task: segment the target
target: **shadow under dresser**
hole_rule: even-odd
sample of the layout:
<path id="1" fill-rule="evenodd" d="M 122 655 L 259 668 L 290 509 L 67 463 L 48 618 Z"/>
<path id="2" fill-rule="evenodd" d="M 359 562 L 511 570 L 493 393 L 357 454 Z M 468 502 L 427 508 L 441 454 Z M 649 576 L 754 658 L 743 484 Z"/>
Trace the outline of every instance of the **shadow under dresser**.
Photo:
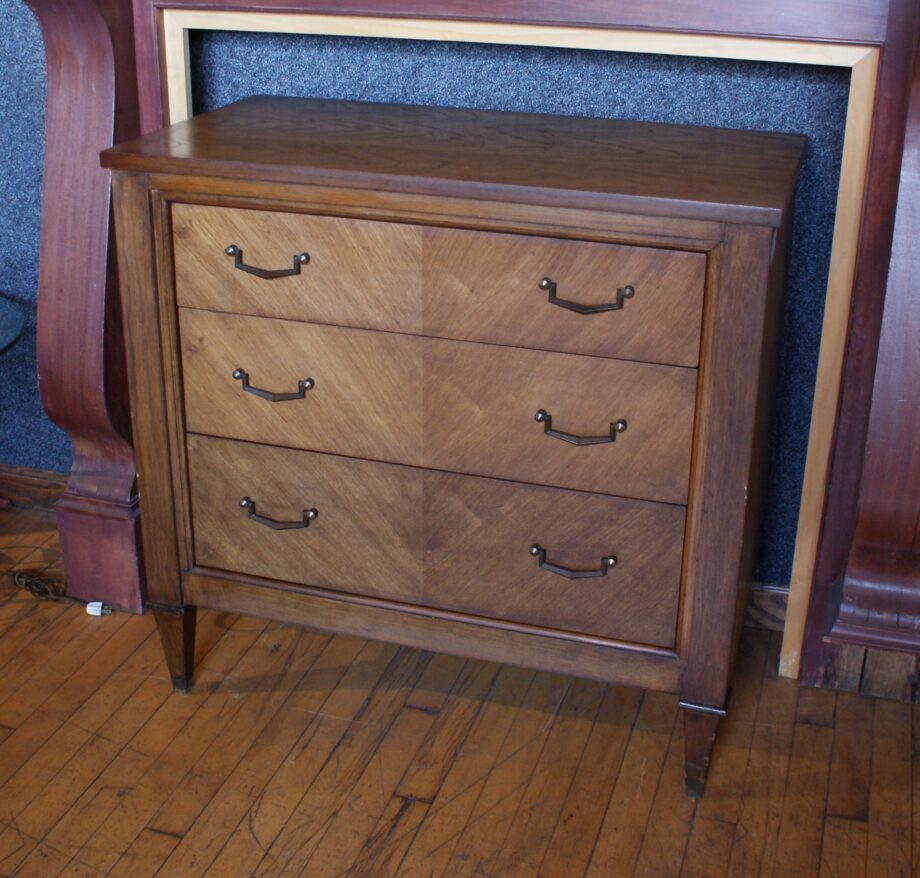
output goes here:
<path id="1" fill-rule="evenodd" d="M 264 616 L 322 629 L 676 693 L 684 709 L 687 792 L 700 795 L 726 690 L 757 538 L 757 503 L 781 301 L 789 207 L 804 140 L 797 136 L 601 120 L 282 98 L 251 98 L 106 151 L 102 163 L 111 168 L 138 471 L 146 591 L 176 688 L 190 686 L 196 606 Z"/>

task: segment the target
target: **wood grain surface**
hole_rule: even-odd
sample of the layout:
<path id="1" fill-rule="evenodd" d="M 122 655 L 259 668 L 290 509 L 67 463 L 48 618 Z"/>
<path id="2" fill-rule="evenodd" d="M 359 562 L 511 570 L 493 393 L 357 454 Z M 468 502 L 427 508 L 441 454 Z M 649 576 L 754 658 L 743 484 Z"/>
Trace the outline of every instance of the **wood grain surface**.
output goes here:
<path id="1" fill-rule="evenodd" d="M 920 650 L 917 628 L 920 621 L 920 520 L 917 498 L 920 491 L 920 451 L 916 438 L 920 423 L 920 392 L 917 379 L 920 374 L 920 309 L 915 292 L 920 275 L 920 261 L 914 245 L 920 214 L 916 204 L 920 189 L 917 167 L 920 160 L 920 55 L 913 72 L 904 157 L 900 180 L 892 255 L 888 275 L 884 312 L 867 439 L 862 465 L 857 520 L 843 580 L 841 600 L 828 634 L 833 639 L 864 646 L 896 648 L 916 655 Z M 832 646 L 819 644 L 815 634 L 808 648 L 812 656 L 836 652 Z M 908 673 L 901 673 L 901 685 L 912 670 L 908 665 Z"/>
<path id="2" fill-rule="evenodd" d="M 134 328 L 134 387 L 149 435 L 149 491 L 156 527 L 177 541 L 182 603 L 303 622 L 348 635 L 395 640 L 409 646 L 435 644 L 445 652 L 681 692 L 685 707 L 708 716 L 721 714 L 754 551 L 759 453 L 754 435 L 762 428 L 769 394 L 770 350 L 785 237 L 769 226 L 783 218 L 791 192 L 772 192 L 775 215 L 750 211 L 757 164 L 774 168 L 773 183 L 792 182 L 801 142 L 736 144 L 721 157 L 747 169 L 750 186 L 735 185 L 733 205 L 749 224 L 725 224 L 706 240 L 695 238 L 703 213 L 672 199 L 666 236 L 618 237 L 624 212 L 596 213 L 589 244 L 645 245 L 660 252 L 687 247 L 705 278 L 699 369 L 524 347 L 456 339 L 183 307 L 178 300 L 167 206 L 187 191 L 214 207 L 310 210 L 313 181 L 266 176 L 254 165 L 238 183 L 219 157 L 254 117 L 276 103 L 271 98 L 200 117 L 190 129 L 194 162 L 173 166 L 151 138 L 142 166 L 157 174 L 142 205 L 138 175 L 121 170 L 126 240 L 139 251 L 127 260 L 136 316 L 159 333 L 159 350 Z M 412 118 L 432 128 L 416 138 L 402 109 L 326 105 L 325 150 L 337 139 L 350 142 L 361 113 L 373 112 L 380 130 L 364 117 L 400 203 L 372 198 L 383 219 L 448 225 L 460 194 L 479 208 L 473 247 L 446 245 L 449 230 L 436 229 L 427 264 L 424 241 L 398 240 L 397 266 L 412 260 L 434 271 L 483 259 L 482 277 L 501 276 L 514 254 L 493 235 L 555 229 L 566 244 L 582 236 L 554 219 L 554 198 L 566 191 L 567 210 L 587 207 L 570 191 L 523 186 L 556 169 L 525 149 L 499 184 L 485 170 L 477 184 L 462 132 L 436 112 Z M 673 559 L 674 579 L 664 582 L 653 565 L 614 601 L 590 592 L 622 567 L 599 566 L 618 549 L 585 548 L 585 537 L 604 537 L 627 497 L 648 510 L 668 508 L 677 519 L 642 522 L 633 550 L 645 565 Z M 407 155 L 429 136 L 450 185 L 425 188 L 393 166 L 402 141 Z M 675 176 L 674 155 L 684 155 L 686 133 L 657 130 L 644 142 L 649 180 Z M 692 715 L 685 728 L 690 786 L 699 793 L 709 758 L 715 722 L 695 722 Z M 568 147 L 536 118 L 504 119 L 532 147 L 544 135 L 557 159 Z M 297 110 L 262 145 L 272 162 L 293 156 Z M 298 243 L 280 266 L 237 239 L 219 244 L 227 268 L 237 244 L 261 270 L 279 270 L 307 248 Z M 321 183 L 341 187 L 335 199 L 353 219 L 371 195 L 333 174 Z M 297 539 L 317 544 L 319 561 L 331 560 L 326 583 L 307 575 L 303 552 L 283 549 Z M 645 223 L 654 221 L 663 205 L 648 187 L 640 199 L 627 182 L 622 188 Z M 372 230 L 344 257 L 353 265 L 388 251 Z M 581 181 L 598 189 L 594 207 L 617 208 L 596 174 L 610 170 L 598 156 Z M 348 520 L 329 532 L 340 544 L 321 549 L 327 507 L 349 509 Z M 155 564 L 161 593 L 175 589 L 165 565 L 174 550 L 168 538 Z M 305 470 L 314 475 L 318 496 L 276 499 L 303 482 Z M 201 462 L 201 443 L 245 449 Z M 435 295 L 437 320 L 457 323 L 456 308 Z M 520 542 L 527 554 L 502 573 L 507 546 Z M 306 460 L 341 463 L 339 475 L 319 475 Z M 477 483 L 502 486 L 499 495 L 467 496 Z M 155 250 L 157 304 L 151 308 L 150 246 Z M 543 594 L 545 576 L 565 578 L 564 589 Z M 560 529 L 553 543 L 530 532 L 548 524 Z M 557 574 L 603 570 L 608 575 L 574 579 Z M 297 258 L 298 278 L 311 268 L 312 257 Z M 268 487 L 269 501 L 239 478 Z M 386 484 L 379 473 L 412 472 Z M 207 520 L 218 507 L 236 518 Z M 421 330 L 431 309 L 423 291 Z M 464 286 L 475 289 L 485 283 L 474 274 Z M 666 142 L 673 148 L 670 158 L 655 151 Z M 585 141 L 579 148 L 583 158 L 595 155 Z M 483 864 L 499 856 L 492 842 Z M 186 666 L 182 650 L 171 665 Z M 350 283 L 368 273 L 359 265 Z M 704 179 L 696 194 L 712 193 Z"/>
<path id="3" fill-rule="evenodd" d="M 873 123 L 874 138 L 867 171 L 866 194 L 846 342 L 834 445 L 830 456 L 820 535 L 809 594 L 792 595 L 789 621 L 796 620 L 792 641 L 784 652 L 786 672 L 798 670 L 800 679 L 816 685 L 833 676 L 835 653 L 848 648 L 825 641 L 828 616 L 837 598 L 836 586 L 846 572 L 857 523 L 860 484 L 875 388 L 883 398 L 890 393 L 875 379 L 887 290 L 879 278 L 891 278 L 892 308 L 901 312 L 899 329 L 913 318 L 905 314 L 901 288 L 912 263 L 915 219 L 911 217 L 911 192 L 917 188 L 914 179 L 916 160 L 903 153 L 907 129 L 916 150 L 917 100 L 915 61 L 920 25 L 920 7 L 912 0 L 890 0 Z M 887 337 L 878 379 L 898 380 L 897 330 Z M 897 423 L 899 403 L 875 427 L 888 433 L 892 415 Z M 898 252 L 891 258 L 897 208 L 901 207 Z M 883 505 L 901 495 L 889 491 L 884 494 Z M 915 637 L 901 648 L 917 649 Z M 893 354 L 894 374 L 886 361 Z M 902 457 L 896 450 L 891 460 Z M 909 432 L 910 419 L 903 420 Z"/>
<path id="4" fill-rule="evenodd" d="M 138 557 L 136 478 L 123 380 L 125 369 L 118 309 L 118 290 L 109 256 L 110 230 L 110 173 L 98 165 L 98 153 L 113 143 L 116 89 L 114 65 L 125 60 L 120 48 L 116 59 L 104 10 L 113 26 L 124 23 L 125 9 L 90 0 L 33 0 L 29 4 L 41 29 L 47 59 L 47 78 L 36 353 L 38 382 L 42 405 L 50 420 L 66 433 L 74 451 L 67 485 L 56 505 L 70 594 L 81 599 L 102 599 L 123 610 L 140 612 L 144 596 Z M 116 126 L 123 135 L 136 133 L 127 117 Z M 119 101 L 131 87 L 117 89 Z"/>
<path id="5" fill-rule="evenodd" d="M 175 203 L 171 207 L 178 303 L 187 307 L 509 345 L 688 366 L 697 365 L 706 255 L 651 247 L 635 247 L 344 218 Z M 557 296 L 589 305 L 616 302 L 618 288 L 632 287 L 635 292 L 621 310 L 584 315 L 550 304 L 539 282 L 547 276 L 557 284 Z M 265 268 L 291 268 L 293 255 L 309 251 L 310 261 L 297 276 L 263 279 L 235 268 L 225 249 L 234 243 L 242 249 L 244 261 Z"/>
<path id="6" fill-rule="evenodd" d="M 471 197 L 616 210 L 634 208 L 663 215 L 779 226 L 805 139 L 796 135 L 567 117 L 564 137 L 560 137 L 558 116 L 275 97 L 259 97 L 222 108 L 104 152 L 103 166 L 125 170 L 171 172 L 275 181 Z"/>
<path id="7" fill-rule="evenodd" d="M 271 444 L 674 503 L 686 503 L 696 383 L 695 370 L 349 329 L 180 309 L 186 423 L 190 431 Z M 546 435 L 534 415 L 541 408 L 551 413 L 553 429 L 586 436 L 610 436 L 610 424 L 625 418 L 628 427 L 611 443 L 579 447 Z M 247 371 L 252 385 L 275 392 L 294 392 L 300 380 L 313 377 L 316 386 L 299 399 L 274 403 L 245 392 L 232 375 L 237 368 Z"/>
<path id="8" fill-rule="evenodd" d="M 684 520 L 683 508 L 379 464 L 190 435 L 189 440 L 190 481 L 196 564 L 208 567 L 408 602 L 414 604 L 664 647 L 674 645 Z M 539 568 L 529 549 L 536 542 L 545 547 L 550 561 L 572 568 L 598 569 L 602 558 L 614 553 L 620 562 L 606 576 L 573 581 Z M 307 528 L 277 531 L 252 521 L 239 503 L 243 495 L 255 500 L 257 513 L 279 520 L 301 520 L 303 510 L 314 506 L 320 514 Z"/>
<path id="9" fill-rule="evenodd" d="M 151 617 L 111 616 L 92 620 L 76 607 L 36 600 L 0 578 L 0 766 L 0 871 L 12 875 L 148 876 L 160 874 L 236 878 L 322 864 L 327 873 L 354 878 L 456 875 L 475 862 L 486 875 L 555 878 L 583 875 L 839 878 L 910 874 L 919 867 L 920 710 L 847 693 L 826 693 L 823 702 L 775 674 L 779 634 L 745 628 L 733 682 L 734 702 L 714 749 L 709 790 L 700 802 L 684 799 L 681 772 L 683 738 L 675 696 L 589 682 L 563 676 L 302 630 L 210 610 L 200 612 L 198 682 L 187 695 L 173 694 Z M 60 563 L 52 515 L 45 510 L 0 511 L 0 568 L 54 574 Z"/>

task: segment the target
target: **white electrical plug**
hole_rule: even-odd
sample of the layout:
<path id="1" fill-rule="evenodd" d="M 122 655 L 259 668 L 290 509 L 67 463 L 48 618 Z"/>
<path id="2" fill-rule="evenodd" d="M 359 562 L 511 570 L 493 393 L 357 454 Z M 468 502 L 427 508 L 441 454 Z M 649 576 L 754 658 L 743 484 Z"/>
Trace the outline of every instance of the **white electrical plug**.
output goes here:
<path id="1" fill-rule="evenodd" d="M 108 615 L 112 613 L 113 609 L 111 606 L 106 604 L 101 601 L 91 601 L 86 604 L 86 611 L 88 615 L 97 616 Z"/>

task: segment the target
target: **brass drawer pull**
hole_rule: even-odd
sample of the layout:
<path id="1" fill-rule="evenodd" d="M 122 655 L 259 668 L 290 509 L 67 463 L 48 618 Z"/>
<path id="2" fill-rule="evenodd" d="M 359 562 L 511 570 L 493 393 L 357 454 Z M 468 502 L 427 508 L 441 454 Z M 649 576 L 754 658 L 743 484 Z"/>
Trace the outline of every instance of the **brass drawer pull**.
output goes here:
<path id="1" fill-rule="evenodd" d="M 614 442 L 618 433 L 624 432 L 627 428 L 627 421 L 623 418 L 609 424 L 609 434 L 598 436 L 579 436 L 561 431 L 552 429 L 552 417 L 545 409 L 539 409 L 534 417 L 537 422 L 544 423 L 544 434 L 575 445 L 590 445 L 605 444 Z"/>
<path id="2" fill-rule="evenodd" d="M 232 372 L 232 377 L 240 381 L 242 386 L 242 390 L 273 402 L 285 401 L 305 398 L 306 391 L 314 389 L 315 381 L 311 378 L 299 380 L 297 392 L 275 393 L 259 388 L 250 385 L 248 372 L 239 367 Z"/>
<path id="3" fill-rule="evenodd" d="M 250 265 L 246 265 L 243 261 L 243 254 L 241 249 L 238 245 L 232 244 L 227 247 L 225 251 L 227 255 L 234 257 L 234 267 L 263 279 L 272 279 L 300 274 L 302 266 L 307 264 L 311 258 L 308 252 L 293 255 L 293 265 L 291 269 L 266 270 Z"/>
<path id="4" fill-rule="evenodd" d="M 619 558 L 613 555 L 603 557 L 598 568 L 586 569 L 571 569 L 553 563 L 546 560 L 546 550 L 539 544 L 535 544 L 530 547 L 530 554 L 538 559 L 538 564 L 540 568 L 569 579 L 593 578 L 607 575 L 608 570 L 616 566 Z"/>
<path id="5" fill-rule="evenodd" d="M 625 299 L 632 298 L 636 292 L 633 286 L 627 286 L 617 289 L 615 302 L 595 305 L 587 305 L 557 297 L 557 285 L 550 277 L 544 277 L 539 284 L 541 289 L 548 291 L 548 302 L 580 314 L 592 314 L 601 312 L 623 310 Z"/>
<path id="6" fill-rule="evenodd" d="M 240 502 L 240 506 L 247 510 L 248 518 L 258 523 L 276 530 L 299 529 L 309 527 L 310 522 L 316 519 L 318 515 L 318 510 L 314 508 L 305 509 L 302 513 L 302 520 L 296 521 L 279 521 L 257 514 L 255 501 L 248 497 L 243 497 Z"/>

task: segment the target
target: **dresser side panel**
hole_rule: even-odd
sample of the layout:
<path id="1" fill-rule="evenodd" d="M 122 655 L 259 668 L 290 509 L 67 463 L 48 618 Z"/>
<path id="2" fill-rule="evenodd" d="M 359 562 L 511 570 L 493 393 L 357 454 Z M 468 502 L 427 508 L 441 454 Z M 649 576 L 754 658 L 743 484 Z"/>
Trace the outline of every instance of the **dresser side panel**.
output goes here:
<path id="1" fill-rule="evenodd" d="M 752 488 L 751 481 L 754 436 L 764 352 L 765 304 L 773 236 L 769 229 L 727 226 L 723 245 L 710 254 L 710 274 L 704 323 L 693 471 L 691 476 L 680 651 L 687 661 L 682 687 L 683 699 L 699 704 L 722 707 L 726 697 L 739 595 L 744 576 L 745 542 Z"/>
<path id="2" fill-rule="evenodd" d="M 147 597 L 152 602 L 177 606 L 182 604 L 179 573 L 180 567 L 176 535 L 174 500 L 171 487 L 173 464 L 171 459 L 166 394 L 172 376 L 166 375 L 161 344 L 161 317 L 156 274 L 153 231 L 147 178 L 143 175 L 115 173 L 113 177 L 114 214 L 118 244 L 119 275 L 122 294 L 129 385 L 141 512 L 142 557 L 146 575 Z"/>

